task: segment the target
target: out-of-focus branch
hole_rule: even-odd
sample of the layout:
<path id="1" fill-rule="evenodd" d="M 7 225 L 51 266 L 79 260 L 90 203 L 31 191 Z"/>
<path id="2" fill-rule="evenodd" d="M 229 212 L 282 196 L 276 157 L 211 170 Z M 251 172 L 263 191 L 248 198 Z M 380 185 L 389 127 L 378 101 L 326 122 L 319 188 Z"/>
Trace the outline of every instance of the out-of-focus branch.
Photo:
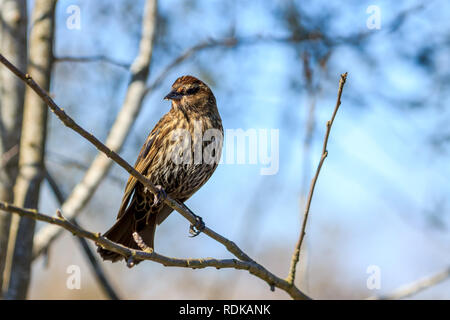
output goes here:
<path id="1" fill-rule="evenodd" d="M 58 56 L 54 58 L 54 62 L 56 63 L 61 62 L 80 62 L 84 63 L 89 62 L 102 62 L 114 65 L 128 70 L 130 67 L 130 65 L 126 63 L 119 62 L 104 55 L 96 55 L 92 56 L 83 56 L 79 57 L 63 56 Z"/>
<path id="2" fill-rule="evenodd" d="M 118 295 L 115 291 L 107 277 L 104 271 L 98 262 L 96 257 L 89 246 L 85 238 L 77 237 L 77 239 L 81 246 L 88 260 L 103 291 L 111 300 L 118 300 L 120 299 Z M 58 184 L 50 173 L 46 169 L 46 179 L 50 186 L 50 187 L 58 201 L 61 206 L 64 203 L 66 198 L 63 192 L 59 187 Z M 81 228 L 75 218 L 70 221 L 78 227 Z"/>
<path id="3" fill-rule="evenodd" d="M 306 204 L 306 200 L 311 173 L 311 150 L 316 124 L 316 105 L 318 98 L 322 91 L 322 87 L 320 79 L 325 72 L 328 59 L 330 57 L 331 51 L 319 60 L 320 71 L 316 73 L 319 80 L 313 82 L 314 75 L 313 68 L 311 68 L 310 56 L 308 51 L 304 51 L 302 56 L 303 64 L 303 71 L 308 101 L 308 105 L 305 126 L 305 131 L 302 149 L 302 172 L 300 192 L 300 208 L 304 208 Z M 304 268 L 303 269 L 302 278 L 304 284 L 304 288 L 308 288 L 308 273 L 310 264 L 308 262 L 308 256 L 310 256 L 310 247 L 308 246 L 308 242 L 305 242 L 303 261 Z M 318 83 L 314 86 L 314 82 Z"/>
<path id="4" fill-rule="evenodd" d="M 19 155 L 19 173 L 14 188 L 14 201 L 17 205 L 29 208 L 38 208 L 40 186 L 44 176 L 44 167 L 45 147 L 47 131 L 47 116 L 48 110 L 44 101 L 34 94 L 32 88 L 26 88 L 25 92 L 24 109 Z M 28 72 L 35 74 L 37 81 L 45 91 L 49 91 L 52 65 L 52 57 L 54 30 L 55 23 L 54 16 L 56 0 L 36 0 L 33 7 L 32 20 L 34 24 L 30 32 L 28 59 Z M 31 219 L 21 218 L 12 220 L 8 248 L 8 261 L 7 268 L 8 290 L 5 296 L 8 299 L 26 299 L 31 274 L 32 252 L 35 221 Z"/>
<path id="5" fill-rule="evenodd" d="M 122 107 L 110 131 L 105 144 L 112 150 L 116 152 L 120 151 L 134 123 L 141 108 L 146 91 L 146 83 L 148 76 L 152 56 L 157 16 L 157 0 L 147 0 L 142 20 L 142 31 L 139 52 L 131 67 L 131 77 Z M 97 188 L 108 172 L 113 162 L 100 152 L 96 157 L 82 179 L 72 191 L 62 207 L 62 209 L 69 219 L 76 217 L 87 204 L 92 197 Z M 52 242 L 61 233 L 61 229 L 54 226 L 47 226 L 39 231 L 36 235 L 34 240 L 33 253 L 34 258 L 47 251 Z"/>
<path id="6" fill-rule="evenodd" d="M 403 299 L 409 297 L 438 284 L 450 278 L 450 267 L 449 267 L 439 272 L 429 276 L 420 279 L 411 283 L 405 285 L 388 294 L 377 296 L 373 296 L 368 298 L 368 300 L 392 300 Z"/>
<path id="7" fill-rule="evenodd" d="M 341 103 L 341 98 L 344 85 L 347 77 L 347 73 L 343 73 L 340 78 L 336 105 L 330 120 L 327 121 L 326 126 L 326 131 L 324 140 L 323 145 L 321 158 L 317 167 L 315 175 L 312 180 L 311 183 L 305 208 L 299 239 L 296 245 L 292 258 L 289 274 L 287 278 L 288 282 L 293 285 L 295 280 L 296 270 L 297 266 L 300 256 L 301 247 L 306 233 L 306 226 L 312 199 L 314 192 L 316 183 L 318 179 L 319 174 L 323 164 L 328 154 L 327 147 L 328 141 L 332 126 L 338 110 Z"/>
<path id="8" fill-rule="evenodd" d="M 17 144 L 15 145 L 7 151 L 3 153 L 0 157 L 0 168 L 2 168 L 9 164 L 9 163 L 14 157 L 18 155 L 19 151 L 19 145 Z"/>
<path id="9" fill-rule="evenodd" d="M 308 98 L 308 105 L 305 126 L 305 131 L 302 148 L 303 164 L 301 186 L 300 192 L 301 202 L 301 207 L 303 207 L 306 200 L 308 184 L 310 177 L 309 170 L 310 172 L 310 156 L 311 146 L 315 129 L 315 120 L 316 108 L 317 94 L 321 87 L 314 87 L 313 82 L 313 71 L 310 64 L 310 57 L 307 51 L 302 54 L 303 65 L 303 69 L 306 91 Z"/>
<path id="10" fill-rule="evenodd" d="M 47 154 L 48 156 L 46 160 L 47 162 L 51 162 L 53 164 L 57 164 L 65 168 L 74 168 L 83 172 L 89 169 L 89 165 L 81 161 L 60 153 L 55 152 L 51 150 L 47 150 Z M 126 177 L 121 177 L 110 172 L 106 175 L 105 179 L 108 179 L 116 184 L 122 188 L 126 181 Z"/>
<path id="11" fill-rule="evenodd" d="M 170 71 L 185 61 L 193 55 L 203 50 L 221 47 L 225 47 L 230 48 L 242 45 L 248 45 L 271 42 L 284 43 L 295 43 L 303 41 L 314 41 L 321 37 L 321 35 L 312 33 L 310 34 L 305 34 L 304 37 L 284 37 L 265 35 L 256 35 L 245 37 L 229 37 L 218 39 L 209 39 L 202 41 L 187 49 L 177 57 L 163 69 L 151 84 L 147 88 L 146 93 L 150 92 L 157 88 L 167 76 Z"/>
<path id="12" fill-rule="evenodd" d="M 13 187 L 15 183 L 18 172 L 18 158 L 20 138 L 20 133 L 22 125 L 25 85 L 6 69 L 0 71 L 0 179 L 0 200 L 11 202 L 14 201 Z M 25 70 L 27 63 L 27 0 L 2 0 L 0 6 L 1 23 L 0 26 L 0 51 L 12 61 L 12 63 Z M 0 297 L 2 296 L 3 290 L 3 273 L 6 263 L 11 221 L 11 215 L 6 213 L 0 212 Z"/>
<path id="13" fill-rule="evenodd" d="M 187 49 L 166 66 L 148 87 L 146 93 L 150 92 L 157 88 L 167 76 L 169 72 L 196 53 L 208 49 L 223 47 L 233 48 L 242 45 L 252 45 L 260 43 L 267 43 L 292 44 L 301 43 L 305 41 L 318 41 L 322 40 L 329 48 L 341 45 L 357 44 L 375 33 L 371 31 L 364 31 L 342 37 L 328 37 L 323 33 L 317 30 L 303 30 L 303 32 L 287 36 L 259 35 L 260 34 L 244 37 L 237 37 L 233 36 L 219 39 L 208 39 L 200 42 Z M 398 25 L 402 23 L 409 14 L 415 12 L 424 7 L 424 5 L 420 5 L 406 10 L 400 13 L 396 19 L 393 19 L 394 23 L 389 27 L 390 29 L 398 28 Z M 397 21 L 401 18 L 401 22 Z M 108 60 L 105 56 L 106 62 Z"/>
<path id="14" fill-rule="evenodd" d="M 94 136 L 81 127 L 60 108 L 56 104 L 46 92 L 39 87 L 29 75 L 25 75 L 0 54 L 0 61 L 9 69 L 20 78 L 41 97 L 60 120 L 68 127 L 72 129 L 91 143 L 124 169 L 152 192 L 158 192 L 152 182 L 136 170 L 121 157 L 102 143 Z M 238 258 L 242 263 L 246 262 L 254 267 L 248 269 L 251 273 L 267 281 L 271 288 L 278 287 L 290 294 L 293 298 L 300 299 L 309 298 L 296 287 L 285 280 L 278 278 L 253 260 L 233 242 L 205 226 L 202 232 L 223 245 L 227 250 Z M 182 215 L 194 226 L 197 222 L 197 216 L 185 205 L 167 196 L 164 200 L 165 203 Z M 133 264 L 133 259 L 140 257 L 133 254 L 126 254 L 129 259 L 129 264 Z M 7 204 L 4 205 L 6 211 L 12 207 Z M 43 221 L 52 222 L 57 221 L 50 218 Z M 191 261 L 189 259 L 186 266 L 192 267 Z M 172 265 L 184 266 L 184 261 L 180 264 L 178 263 Z M 121 253 L 108 247 L 105 247 L 109 250 Z M 216 266 L 215 262 L 213 264 L 204 266 Z M 17 207 L 15 212 L 19 213 Z M 96 239 L 101 238 L 96 235 Z M 231 262 L 233 266 L 236 262 Z M 23 208 L 20 212 L 24 213 Z"/>
<path id="15" fill-rule="evenodd" d="M 208 40 L 197 44 L 189 48 L 176 58 L 162 70 L 152 83 L 148 86 L 146 90 L 146 94 L 152 91 L 158 87 L 162 82 L 170 71 L 193 55 L 195 53 L 202 50 L 215 47 L 223 46 L 230 47 L 235 46 L 237 42 L 235 38 L 226 38 L 219 40 Z"/>
<path id="16" fill-rule="evenodd" d="M 211 267 L 218 269 L 227 268 L 231 268 L 239 270 L 246 270 L 253 275 L 271 284 L 271 286 L 280 288 L 288 293 L 293 299 L 309 299 L 306 295 L 301 292 L 297 287 L 289 285 L 286 281 L 276 276 L 254 261 L 244 261 L 237 259 L 221 259 L 211 258 L 189 259 L 170 258 L 157 253 L 146 247 L 142 240 L 138 234 L 134 234 L 135 240 L 145 250 L 135 250 L 111 241 L 97 233 L 90 232 L 83 229 L 64 218 L 60 211 L 57 211 L 57 217 L 53 217 L 40 213 L 35 210 L 24 209 L 5 202 L 0 201 L 0 209 L 9 212 L 14 213 L 61 227 L 69 231 L 76 236 L 92 240 L 103 247 L 107 249 L 120 254 L 127 258 L 131 267 L 134 261 L 141 260 L 150 260 L 161 264 L 168 267 L 180 267 L 196 269 Z"/>

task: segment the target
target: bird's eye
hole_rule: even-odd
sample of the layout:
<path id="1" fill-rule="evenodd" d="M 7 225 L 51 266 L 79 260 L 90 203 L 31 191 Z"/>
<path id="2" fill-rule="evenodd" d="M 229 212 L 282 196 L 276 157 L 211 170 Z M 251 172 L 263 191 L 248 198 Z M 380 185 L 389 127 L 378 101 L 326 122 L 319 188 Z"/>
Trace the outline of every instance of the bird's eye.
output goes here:
<path id="1" fill-rule="evenodd" d="M 199 89 L 199 87 L 192 87 L 188 89 L 187 88 L 186 93 L 187 95 L 191 95 L 196 93 Z"/>

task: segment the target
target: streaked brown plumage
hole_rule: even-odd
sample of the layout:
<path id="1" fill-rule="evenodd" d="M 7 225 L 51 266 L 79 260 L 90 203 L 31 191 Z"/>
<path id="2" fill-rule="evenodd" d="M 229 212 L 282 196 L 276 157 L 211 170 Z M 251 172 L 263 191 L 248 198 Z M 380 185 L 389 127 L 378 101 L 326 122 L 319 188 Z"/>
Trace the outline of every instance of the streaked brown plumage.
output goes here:
<path id="1" fill-rule="evenodd" d="M 169 112 L 161 118 L 149 135 L 140 152 L 135 165 L 135 169 L 150 179 L 154 185 L 162 188 L 168 196 L 183 202 L 190 197 L 208 180 L 216 168 L 221 154 L 223 131 L 221 120 L 213 93 L 206 84 L 192 76 L 184 76 L 177 79 L 172 86 L 172 91 L 164 98 L 172 101 L 172 106 Z M 154 248 L 154 238 L 156 225 L 162 223 L 173 210 L 147 189 L 131 175 L 126 185 L 125 191 L 115 224 L 103 235 L 111 240 L 132 248 L 139 249 L 132 236 L 133 232 L 137 231 L 144 241 L 149 247 Z M 182 149 L 180 141 L 175 138 L 174 133 L 179 132 L 188 132 L 193 142 L 188 149 Z M 207 150 L 209 145 L 213 161 L 200 161 L 196 158 L 194 149 L 201 146 L 201 150 Z M 123 256 L 99 247 L 98 251 L 104 260 L 116 261 L 121 260 Z M 219 139 L 207 138 L 205 133 L 209 130 L 220 133 Z M 177 162 L 183 156 L 189 155 L 187 151 L 192 151 L 192 156 L 183 159 L 182 163 Z"/>

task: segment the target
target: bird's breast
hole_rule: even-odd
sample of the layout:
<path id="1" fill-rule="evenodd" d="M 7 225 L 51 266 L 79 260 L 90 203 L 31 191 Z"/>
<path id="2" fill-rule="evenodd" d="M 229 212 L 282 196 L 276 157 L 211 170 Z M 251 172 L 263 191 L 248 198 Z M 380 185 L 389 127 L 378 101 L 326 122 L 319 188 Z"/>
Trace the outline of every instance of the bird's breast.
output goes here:
<path id="1" fill-rule="evenodd" d="M 179 118 L 176 126 L 172 129 L 166 142 L 156 156 L 153 164 L 149 171 L 149 177 L 154 183 L 162 186 L 168 194 L 176 198 L 180 198 L 189 197 L 201 187 L 211 176 L 215 170 L 220 159 L 222 149 L 223 131 L 220 120 L 210 119 L 210 117 L 186 118 L 184 116 Z"/>

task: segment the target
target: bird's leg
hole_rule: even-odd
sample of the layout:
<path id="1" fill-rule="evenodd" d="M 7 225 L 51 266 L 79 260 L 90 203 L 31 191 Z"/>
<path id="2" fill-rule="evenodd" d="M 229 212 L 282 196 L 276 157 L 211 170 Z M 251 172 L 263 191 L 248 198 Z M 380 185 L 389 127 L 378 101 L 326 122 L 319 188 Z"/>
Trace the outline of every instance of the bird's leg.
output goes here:
<path id="1" fill-rule="evenodd" d="M 192 213 L 195 217 L 196 222 L 195 224 L 191 224 L 189 229 L 190 237 L 195 237 L 199 235 L 204 229 L 205 228 L 205 224 L 200 216 L 198 216 Z"/>
<path id="2" fill-rule="evenodd" d="M 147 193 L 152 193 L 154 196 L 153 206 L 157 206 L 167 198 L 167 195 L 165 191 L 161 185 L 156 185 L 155 187 L 157 191 L 154 193 L 150 191 L 149 191 L 147 187 L 144 188 L 144 192 Z"/>

